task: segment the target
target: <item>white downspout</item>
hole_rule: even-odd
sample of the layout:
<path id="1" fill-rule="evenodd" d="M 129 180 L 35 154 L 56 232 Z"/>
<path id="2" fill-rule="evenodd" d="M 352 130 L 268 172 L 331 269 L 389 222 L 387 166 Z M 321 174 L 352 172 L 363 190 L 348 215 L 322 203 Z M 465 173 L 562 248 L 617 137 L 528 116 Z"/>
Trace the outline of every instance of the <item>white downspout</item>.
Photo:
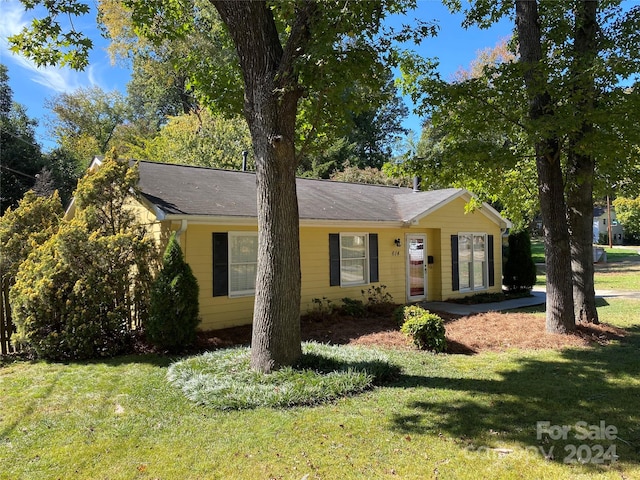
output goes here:
<path id="1" fill-rule="evenodd" d="M 180 227 L 175 233 L 175 237 L 176 241 L 178 241 L 181 246 L 184 255 L 186 255 L 186 253 L 185 249 L 186 245 L 182 245 L 182 243 L 180 240 L 181 235 L 186 231 L 188 226 L 188 222 L 187 219 L 182 219 L 181 222 Z"/>

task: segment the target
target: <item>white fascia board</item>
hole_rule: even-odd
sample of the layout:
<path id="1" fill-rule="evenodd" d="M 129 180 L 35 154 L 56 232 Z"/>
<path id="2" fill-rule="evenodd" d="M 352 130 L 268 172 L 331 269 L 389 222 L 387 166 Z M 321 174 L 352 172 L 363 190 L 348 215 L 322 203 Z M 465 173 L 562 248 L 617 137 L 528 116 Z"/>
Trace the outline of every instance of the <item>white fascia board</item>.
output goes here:
<path id="1" fill-rule="evenodd" d="M 408 221 L 409 224 L 416 224 L 423 218 L 453 201 L 459 198 L 463 198 L 468 203 L 473 198 L 478 198 L 466 189 L 463 189 L 444 200 L 421 213 Z M 502 228 L 512 228 L 512 222 L 501 216 L 499 212 L 486 202 L 482 202 L 481 206 L 477 210 L 483 214 L 492 221 L 497 224 Z"/>
<path id="2" fill-rule="evenodd" d="M 178 221 L 186 219 L 192 224 L 220 225 L 243 226 L 257 226 L 257 218 L 253 217 L 225 216 L 180 215 L 176 214 L 167 214 L 161 220 Z M 354 221 L 342 220 L 342 221 L 318 219 L 301 219 L 299 223 L 301 227 L 338 227 L 343 228 L 347 227 L 354 228 L 401 228 L 406 226 L 403 222 L 393 221 L 395 222 L 386 221 L 382 222 L 368 221 Z"/>
<path id="3" fill-rule="evenodd" d="M 164 214 L 163 220 L 176 221 L 188 220 L 189 224 L 223 225 L 252 226 L 257 226 L 257 218 L 253 217 L 221 216 L 190 215 L 178 214 Z"/>

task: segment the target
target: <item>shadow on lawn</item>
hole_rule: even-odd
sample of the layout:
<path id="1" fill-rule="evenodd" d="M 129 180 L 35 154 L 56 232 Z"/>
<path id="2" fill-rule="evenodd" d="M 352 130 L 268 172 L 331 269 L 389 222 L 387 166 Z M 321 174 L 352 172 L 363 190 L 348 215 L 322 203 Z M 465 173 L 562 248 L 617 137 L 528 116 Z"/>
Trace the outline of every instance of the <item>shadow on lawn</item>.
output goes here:
<path id="1" fill-rule="evenodd" d="M 466 378 L 400 376 L 395 384 L 399 387 L 422 387 L 453 392 L 445 395 L 433 395 L 426 389 L 423 400 L 406 404 L 409 414 L 398 414 L 391 418 L 391 428 L 404 434 L 411 433 L 444 432 L 471 445 L 484 445 L 489 448 L 501 447 L 501 441 L 516 441 L 526 448 L 544 448 L 546 454 L 553 445 L 553 459 L 562 463 L 570 453 L 564 447 L 571 444 L 576 446 L 601 444 L 605 450 L 614 443 L 620 461 L 639 463 L 640 459 L 640 387 L 636 379 L 640 377 L 640 328 L 628 329 L 630 335 L 619 343 L 587 349 L 568 349 L 560 352 L 561 359 L 547 361 L 534 358 L 524 358 L 516 369 L 499 372 L 500 380 Z M 602 421 L 617 428 L 617 439 L 578 439 L 575 424 L 582 421 L 589 426 L 598 425 Z M 571 426 L 566 439 L 552 440 L 544 431 L 538 439 L 537 422 Z M 584 468 L 597 468 L 596 464 L 587 464 Z M 588 450 L 587 455 L 595 454 L 594 450 Z"/>

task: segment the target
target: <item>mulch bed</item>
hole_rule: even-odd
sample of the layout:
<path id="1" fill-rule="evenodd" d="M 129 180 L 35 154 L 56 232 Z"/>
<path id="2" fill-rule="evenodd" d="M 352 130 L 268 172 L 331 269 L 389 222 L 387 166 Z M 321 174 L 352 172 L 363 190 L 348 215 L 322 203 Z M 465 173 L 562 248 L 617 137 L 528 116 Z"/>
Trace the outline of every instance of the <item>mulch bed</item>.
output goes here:
<path id="1" fill-rule="evenodd" d="M 462 317 L 445 313 L 436 312 L 446 321 L 447 353 L 456 354 L 472 354 L 487 351 L 503 351 L 514 348 L 523 349 L 559 349 L 569 347 L 580 347 L 598 344 L 606 344 L 615 339 L 621 339 L 627 334 L 624 330 L 604 324 L 597 325 L 587 324 L 579 324 L 575 332 L 568 335 L 550 334 L 545 332 L 545 318 L 531 314 L 491 312 Z M 325 343 L 374 346 L 389 348 L 410 350 L 415 348 L 409 339 L 399 331 L 397 324 L 391 315 L 360 318 L 338 316 L 322 321 L 303 319 L 301 326 L 303 341 L 313 340 Z M 203 350 L 249 344 L 251 339 L 251 325 L 200 333 L 198 339 L 198 349 Z"/>

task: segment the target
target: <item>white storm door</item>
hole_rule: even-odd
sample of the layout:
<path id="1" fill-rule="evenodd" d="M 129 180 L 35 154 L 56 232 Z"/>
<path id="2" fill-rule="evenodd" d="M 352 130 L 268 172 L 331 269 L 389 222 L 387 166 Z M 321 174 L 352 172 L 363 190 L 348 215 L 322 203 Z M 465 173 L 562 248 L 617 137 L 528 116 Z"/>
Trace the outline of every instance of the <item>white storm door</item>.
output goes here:
<path id="1" fill-rule="evenodd" d="M 413 301 L 424 300 L 426 296 L 427 289 L 425 269 L 426 254 L 426 236 L 417 234 L 406 235 L 407 269 L 407 297 L 409 302 Z"/>

